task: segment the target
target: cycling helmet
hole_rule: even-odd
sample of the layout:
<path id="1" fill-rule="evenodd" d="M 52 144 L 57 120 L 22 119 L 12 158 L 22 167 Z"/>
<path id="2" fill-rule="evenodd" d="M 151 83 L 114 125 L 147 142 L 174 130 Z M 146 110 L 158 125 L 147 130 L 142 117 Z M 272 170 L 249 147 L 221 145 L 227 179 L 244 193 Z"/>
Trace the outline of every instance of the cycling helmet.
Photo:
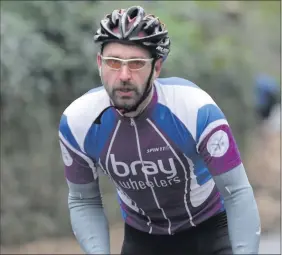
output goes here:
<path id="1" fill-rule="evenodd" d="M 157 59 L 161 58 L 165 59 L 170 51 L 170 40 L 168 36 L 168 32 L 165 27 L 165 26 L 159 19 L 153 15 L 146 15 L 144 9 L 139 6 L 134 6 L 127 9 L 123 9 L 115 10 L 110 14 L 107 15 L 101 20 L 99 29 L 97 31 L 94 36 L 94 41 L 103 45 L 108 42 L 118 41 L 119 42 L 123 41 L 128 43 L 137 44 L 146 48 L 150 51 L 153 57 Z"/>

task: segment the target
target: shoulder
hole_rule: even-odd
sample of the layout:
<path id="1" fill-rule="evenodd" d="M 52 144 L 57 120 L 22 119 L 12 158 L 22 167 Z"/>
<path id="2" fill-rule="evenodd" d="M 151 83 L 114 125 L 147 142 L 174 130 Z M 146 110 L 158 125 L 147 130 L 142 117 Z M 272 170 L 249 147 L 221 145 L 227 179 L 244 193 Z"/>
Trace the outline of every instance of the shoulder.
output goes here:
<path id="1" fill-rule="evenodd" d="M 196 141 L 203 128 L 211 122 L 221 119 L 226 119 L 223 113 L 216 103 L 214 99 L 204 90 L 194 83 L 188 80 L 182 78 L 176 77 L 171 77 L 169 78 L 156 79 L 156 86 L 158 97 L 158 103 L 162 108 L 167 109 L 173 113 L 186 127 L 189 131 Z"/>
<path id="2" fill-rule="evenodd" d="M 94 121 L 98 116 L 110 103 L 106 90 L 102 87 L 98 87 L 93 89 L 92 89 L 75 100 L 66 108 L 61 116 L 59 127 L 60 136 L 63 135 L 65 139 L 74 141 L 72 143 L 76 142 L 78 147 L 82 150 L 83 141 Z"/>
<path id="3" fill-rule="evenodd" d="M 78 119 L 84 118 L 89 116 L 98 115 L 100 112 L 102 110 L 109 105 L 109 99 L 105 89 L 101 86 L 90 90 L 75 100 L 64 110 L 63 114 L 70 117 Z"/>
<path id="4" fill-rule="evenodd" d="M 182 108 L 186 106 L 191 110 L 195 110 L 196 111 L 200 108 L 204 106 L 209 104 L 216 105 L 215 101 L 213 99 L 207 92 L 191 81 L 183 78 L 177 77 L 170 77 L 168 78 L 161 78 L 156 80 L 156 87 L 158 93 L 159 103 L 175 108 L 179 107 Z"/>

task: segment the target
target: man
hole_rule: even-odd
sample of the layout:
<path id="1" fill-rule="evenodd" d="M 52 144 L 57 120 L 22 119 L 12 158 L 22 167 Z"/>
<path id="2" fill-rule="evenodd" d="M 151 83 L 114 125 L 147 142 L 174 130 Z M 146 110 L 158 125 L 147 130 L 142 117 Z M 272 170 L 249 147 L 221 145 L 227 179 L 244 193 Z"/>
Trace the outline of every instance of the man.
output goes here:
<path id="1" fill-rule="evenodd" d="M 96 43 L 101 43 L 101 51 L 96 57 L 103 86 L 92 90 L 76 100 L 65 110 L 62 116 L 59 129 L 60 142 L 65 169 L 65 174 L 69 188 L 69 204 L 71 224 L 75 235 L 83 250 L 88 254 L 110 254 L 108 223 L 103 210 L 98 181 L 98 170 L 103 171 L 112 181 L 116 188 L 119 202 L 125 223 L 123 244 L 121 254 L 233 254 L 257 254 L 260 234 L 260 220 L 252 189 L 249 183 L 232 133 L 224 114 L 209 95 L 191 82 L 180 78 L 159 78 L 163 62 L 170 50 L 170 41 L 165 25 L 152 15 L 146 15 L 144 9 L 138 6 L 134 6 L 126 10 L 115 10 L 101 21 L 100 26 L 94 37 Z"/>

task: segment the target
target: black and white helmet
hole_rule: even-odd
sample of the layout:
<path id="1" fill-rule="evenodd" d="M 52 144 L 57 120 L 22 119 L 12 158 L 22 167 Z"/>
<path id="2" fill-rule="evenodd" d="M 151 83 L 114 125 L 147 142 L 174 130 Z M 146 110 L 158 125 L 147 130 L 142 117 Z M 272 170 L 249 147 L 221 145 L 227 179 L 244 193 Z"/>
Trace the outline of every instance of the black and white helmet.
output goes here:
<path id="1" fill-rule="evenodd" d="M 111 14 L 106 15 L 104 19 L 101 20 L 99 29 L 97 31 L 94 36 L 94 42 L 103 44 L 108 42 L 117 41 L 123 41 L 136 44 L 143 46 L 148 49 L 155 58 L 166 58 L 170 51 L 170 40 L 168 36 L 168 32 L 165 27 L 165 26 L 159 19 L 153 15 L 146 15 L 144 9 L 139 6 L 134 6 L 127 9 L 114 10 Z"/>

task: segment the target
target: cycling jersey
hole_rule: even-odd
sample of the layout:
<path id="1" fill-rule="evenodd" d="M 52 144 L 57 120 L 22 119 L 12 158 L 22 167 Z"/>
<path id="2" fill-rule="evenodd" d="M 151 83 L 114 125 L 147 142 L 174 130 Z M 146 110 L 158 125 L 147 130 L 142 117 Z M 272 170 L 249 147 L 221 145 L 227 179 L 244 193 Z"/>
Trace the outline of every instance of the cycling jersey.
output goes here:
<path id="1" fill-rule="evenodd" d="M 242 164 L 237 146 L 228 123 L 222 111 L 210 96 L 203 90 L 191 82 L 174 76 L 173 78 L 159 78 L 154 82 L 152 99 L 144 111 L 136 117 L 129 118 L 122 115 L 114 108 L 107 108 L 112 105 L 104 87 L 95 88 L 74 101 L 63 113 L 60 124 L 60 141 L 65 169 L 65 176 L 70 183 L 77 184 L 87 184 L 98 180 L 99 170 L 107 175 L 114 183 L 125 223 L 138 230 L 152 234 L 165 235 L 171 235 L 194 227 L 211 217 L 225 210 L 223 199 L 216 185 L 213 177 L 220 176 Z M 95 120 L 101 116 L 100 123 Z"/>
<path id="2" fill-rule="evenodd" d="M 123 118 L 114 109 L 110 108 L 104 113 L 101 119 L 101 124 L 93 124 L 95 119 L 110 103 L 106 91 L 100 88 L 92 90 L 88 93 L 74 102 L 65 112 L 63 118 L 66 123 L 60 130 L 63 136 L 62 141 L 67 148 L 66 155 L 76 153 L 81 156 L 81 162 L 75 162 L 69 168 L 73 168 L 80 164 L 86 164 L 85 176 L 77 178 L 74 170 L 66 170 L 66 176 L 72 183 L 92 182 L 92 173 L 87 170 L 90 165 L 96 177 L 98 167 L 114 181 L 123 215 L 126 222 L 136 228 L 150 233 L 161 234 L 171 234 L 194 226 L 225 209 L 222 200 L 211 176 L 230 170 L 241 163 L 239 153 L 227 122 L 222 112 L 212 99 L 205 92 L 195 85 L 182 79 L 171 79 L 158 79 L 155 83 L 155 90 L 153 98 L 147 109 L 135 120 L 131 118 Z"/>

